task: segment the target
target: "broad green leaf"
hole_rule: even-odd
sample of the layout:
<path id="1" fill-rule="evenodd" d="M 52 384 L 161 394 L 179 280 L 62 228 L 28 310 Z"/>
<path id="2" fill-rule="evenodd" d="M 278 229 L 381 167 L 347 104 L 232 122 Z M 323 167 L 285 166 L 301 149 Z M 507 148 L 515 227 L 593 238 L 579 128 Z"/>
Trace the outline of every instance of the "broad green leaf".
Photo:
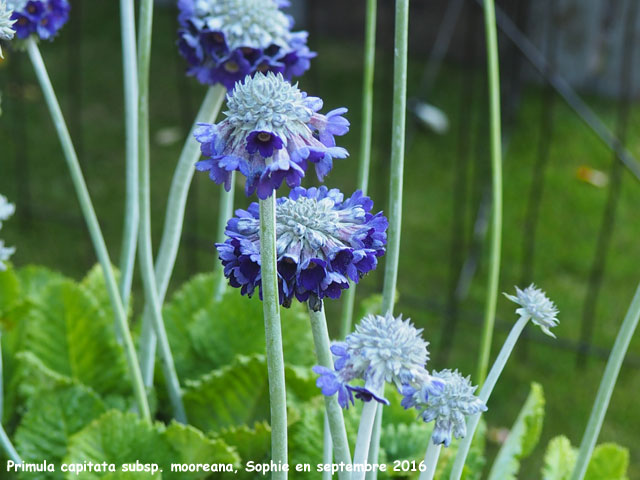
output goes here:
<path id="1" fill-rule="evenodd" d="M 87 274 L 80 283 L 80 284 L 94 301 L 97 303 L 99 311 L 108 318 L 114 318 L 113 308 L 107 290 L 103 271 L 100 264 L 96 264 Z M 117 281 L 118 283 L 120 275 L 116 267 L 112 267 Z"/>
<path id="2" fill-rule="evenodd" d="M 68 453 L 63 462 L 68 464 L 88 462 L 114 464 L 117 470 L 122 473 L 122 465 L 139 464 L 155 464 L 168 472 L 170 468 L 170 460 L 173 454 L 172 449 L 163 438 L 159 426 L 148 424 L 135 414 L 131 413 L 125 413 L 115 410 L 110 410 L 72 437 L 68 447 Z M 82 478 L 88 480 L 100 478 L 122 478 L 141 479 L 160 478 L 159 474 L 152 475 L 148 472 L 107 475 L 103 473 L 83 472 Z M 69 474 L 66 478 L 77 478 L 73 474 Z"/>
<path id="3" fill-rule="evenodd" d="M 311 467 L 311 472 L 300 473 L 296 474 L 295 470 L 290 476 L 295 478 L 299 475 L 305 478 L 314 479 L 321 478 L 322 475 L 316 471 L 316 465 L 323 462 L 324 409 L 324 399 L 318 398 L 313 402 L 309 402 L 300 406 L 300 418 L 289 427 L 289 447 L 290 465 L 293 470 L 296 464 L 309 464 Z"/>
<path id="4" fill-rule="evenodd" d="M 82 288 L 70 281 L 53 282 L 46 289 L 32 311 L 30 327 L 27 332 L 24 344 L 25 349 L 37 357 L 45 367 L 56 373 L 78 381 L 92 388 L 100 394 L 128 393 L 128 386 L 124 356 L 121 347 L 116 343 L 113 333 L 112 320 L 101 315 L 92 299 L 88 297 Z"/>
<path id="5" fill-rule="evenodd" d="M 0 324 L 4 323 L 2 319 L 6 313 L 14 308 L 20 302 L 21 294 L 20 284 L 17 276 L 12 268 L 8 268 L 5 270 L 0 270 Z"/>
<path id="6" fill-rule="evenodd" d="M 246 425 L 224 429 L 214 434 L 216 438 L 223 440 L 228 445 L 235 448 L 239 455 L 243 466 L 250 460 L 259 463 L 269 462 L 270 458 L 271 442 L 271 431 L 267 421 L 261 421 L 254 424 L 252 428 Z M 222 478 L 228 478 L 249 479 L 255 476 L 251 473 L 245 472 L 243 468 L 240 468 L 237 475 L 230 475 L 222 476 Z"/>
<path id="7" fill-rule="evenodd" d="M 68 279 L 60 273 L 48 269 L 42 266 L 34 265 L 29 265 L 18 270 L 18 276 L 21 285 L 23 297 L 34 302 L 38 300 L 46 290 L 49 285 Z"/>
<path id="8" fill-rule="evenodd" d="M 227 445 L 223 440 L 208 438 L 200 431 L 189 425 L 184 425 L 174 422 L 164 431 L 163 436 L 165 440 L 174 452 L 172 456 L 172 463 L 187 464 L 211 464 L 215 463 L 228 464 L 233 464 L 238 467 L 241 459 L 234 449 Z M 189 473 L 189 478 L 202 479 L 210 477 L 210 472 Z M 163 478 L 168 479 L 174 478 L 178 480 L 183 477 L 185 473 L 163 473 Z"/>
<path id="9" fill-rule="evenodd" d="M 536 383 L 532 383 L 530 392 L 505 442 L 502 446 L 492 466 L 489 476 L 489 480 L 515 480 L 520 467 L 520 461 L 528 456 L 537 444 L 539 440 L 544 417 L 544 406 L 545 402 L 542 387 Z"/>
<path id="10" fill-rule="evenodd" d="M 396 424 L 390 423 L 384 425 L 381 435 L 381 448 L 384 453 L 384 461 L 387 465 L 386 477 L 390 478 L 403 477 L 407 477 L 407 472 L 399 471 L 394 471 L 394 462 L 408 460 L 409 462 L 414 461 L 418 464 L 424 459 L 425 452 L 431 435 L 432 428 L 432 424 L 426 424 L 421 420 L 416 420 L 410 424 L 400 423 Z"/>
<path id="11" fill-rule="evenodd" d="M 261 354 L 249 357 L 239 356 L 233 364 L 211 372 L 194 381 L 187 381 L 184 396 L 184 402 L 188 417 L 192 424 L 204 431 L 217 431 L 222 429 L 245 424 L 250 424 L 269 419 L 269 396 L 266 360 Z M 310 371 L 287 366 L 285 371 L 289 404 L 308 401 L 319 393 Z"/>
<path id="12" fill-rule="evenodd" d="M 564 436 L 559 436 L 550 440 L 544 458 L 544 465 L 542 471 L 543 480 L 569 480 L 576 460 L 577 454 L 576 449 L 572 447 L 569 439 Z"/>
<path id="13" fill-rule="evenodd" d="M 31 398 L 26 412 L 15 434 L 16 447 L 26 462 L 40 463 L 44 460 L 59 465 L 62 459 L 66 455 L 68 441 L 70 437 L 104 412 L 105 408 L 103 403 L 97 395 L 84 386 L 76 384 L 50 390 L 40 391 L 39 395 Z M 54 473 L 25 474 L 25 478 L 42 479 L 58 479 L 63 478 L 63 474 L 59 471 Z"/>
<path id="14" fill-rule="evenodd" d="M 613 443 L 606 443 L 597 446 L 594 450 L 585 476 L 585 480 L 628 480 L 627 471 L 629 463 L 629 451 L 625 448 Z"/>

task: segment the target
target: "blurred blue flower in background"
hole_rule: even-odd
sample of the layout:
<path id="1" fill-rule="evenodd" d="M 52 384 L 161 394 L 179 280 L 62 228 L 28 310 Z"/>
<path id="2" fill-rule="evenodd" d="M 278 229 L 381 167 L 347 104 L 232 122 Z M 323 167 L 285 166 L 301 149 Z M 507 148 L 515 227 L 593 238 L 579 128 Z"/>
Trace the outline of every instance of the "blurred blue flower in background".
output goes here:
<path id="1" fill-rule="evenodd" d="M 13 27 L 15 29 L 17 38 L 24 39 L 35 33 L 41 40 L 52 39 L 67 21 L 69 17 L 70 6 L 68 0 L 8 0 L 8 7 L 13 10 L 13 14 L 11 18 L 16 21 Z"/>

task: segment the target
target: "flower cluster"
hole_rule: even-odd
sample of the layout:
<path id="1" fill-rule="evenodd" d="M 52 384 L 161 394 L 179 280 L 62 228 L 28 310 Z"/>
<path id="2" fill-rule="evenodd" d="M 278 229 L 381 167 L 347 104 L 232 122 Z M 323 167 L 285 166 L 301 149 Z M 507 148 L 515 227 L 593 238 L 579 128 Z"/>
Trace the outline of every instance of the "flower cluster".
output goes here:
<path id="1" fill-rule="evenodd" d="M 287 0 L 179 0 L 179 51 L 189 64 L 188 74 L 196 77 L 201 83 L 211 85 L 219 83 L 231 90 L 236 82 L 256 72 L 279 72 L 287 79 L 302 75 L 310 66 L 310 59 L 316 55 L 307 48 L 307 32 L 291 32 L 294 20 L 279 9 L 288 6 Z"/>
<path id="2" fill-rule="evenodd" d="M 545 294 L 542 290 L 537 288 L 533 283 L 523 290 L 516 287 L 517 296 L 504 294 L 508 299 L 522 306 L 516 310 L 516 313 L 522 317 L 530 318 L 533 323 L 541 327 L 542 331 L 546 334 L 555 338 L 555 336 L 549 329 L 558 325 L 559 321 L 556 317 L 559 312 L 555 305 Z"/>
<path id="3" fill-rule="evenodd" d="M 15 32 L 13 28 L 15 21 L 11 18 L 13 14 L 12 10 L 7 8 L 7 6 L 4 0 L 0 0 L 0 41 L 6 41 L 11 40 L 14 36 Z M 2 52 L 1 45 L 0 48 L 0 58 L 4 58 Z"/>
<path id="4" fill-rule="evenodd" d="M 331 350 L 335 357 L 334 369 L 316 365 L 312 370 L 318 374 L 317 385 L 327 397 L 338 393 L 338 402 L 344 408 L 348 408 L 349 404 L 354 402 L 353 395 L 364 401 L 375 400 L 384 404 L 390 403 L 382 396 L 385 382 L 392 383 L 400 391 L 411 385 L 425 385 L 425 393 L 438 393 L 442 387 L 441 383 L 430 376 L 425 368 L 429 356 L 427 349 L 428 343 L 421 338 L 421 330 L 414 327 L 410 321 L 389 314 L 385 316 L 375 315 L 368 315 L 357 325 L 355 331 L 347 336 L 344 341 L 332 345 Z M 364 380 L 364 386 L 356 386 L 349 383 L 355 380 Z"/>
<path id="5" fill-rule="evenodd" d="M 385 253 L 387 219 L 380 213 L 372 215 L 373 202 L 359 191 L 347 199 L 336 189 L 323 187 L 307 189 L 299 187 L 292 190 L 289 196 L 276 199 L 276 221 L 278 276 L 281 305 L 289 306 L 294 296 L 300 301 L 314 301 L 325 297 L 338 298 L 342 290 L 348 288 L 349 280 L 356 282 L 365 274 L 377 267 L 377 258 Z M 251 296 L 257 287 L 261 290 L 259 205 L 253 202 L 247 210 L 236 210 L 236 216 L 229 220 L 225 233 L 229 238 L 223 243 L 216 244 L 227 277 L 231 286 L 241 288 L 241 293 Z"/>
<path id="6" fill-rule="evenodd" d="M 246 77 L 243 83 L 238 83 L 228 98 L 228 109 L 225 113 L 227 118 L 217 125 L 201 124 L 194 135 L 201 144 L 201 152 L 207 159 L 199 162 L 196 166 L 199 171 L 209 171 L 210 178 L 218 184 L 224 184 L 227 192 L 230 188 L 231 171 L 237 170 L 246 176 L 245 190 L 248 197 L 256 191 L 260 199 L 267 199 L 285 180 L 291 188 L 299 186 L 309 162 L 315 165 L 317 177 L 321 182 L 331 169 L 333 158 L 344 158 L 348 156 L 346 149 L 336 146 L 334 136 L 347 134 L 349 123 L 342 115 L 348 110 L 342 107 L 323 115 L 318 112 L 324 103 L 318 97 L 311 97 L 286 81 L 281 74 L 269 73 L 265 75 L 260 73 L 252 77 Z"/>
<path id="7" fill-rule="evenodd" d="M 446 369 L 438 372 L 432 372 L 433 379 L 439 382 L 441 388 L 436 392 L 428 385 L 420 385 L 416 388 L 407 384 L 402 391 L 404 397 L 402 404 L 405 409 L 414 408 L 420 411 L 420 416 L 426 422 L 435 421 L 432 437 L 434 444 L 443 444 L 448 447 L 452 439 L 452 435 L 459 439 L 466 436 L 466 416 L 473 415 L 487 410 L 485 403 L 473 394 L 478 386 L 472 386 L 469 377 L 463 377 L 459 372 Z"/>
<path id="8" fill-rule="evenodd" d="M 12 216 L 15 211 L 15 206 L 8 202 L 7 198 L 0 194 L 0 230 L 2 227 L 2 222 L 7 220 L 8 218 Z M 0 271 L 4 271 L 6 268 L 4 262 L 8 260 L 15 251 L 15 247 L 6 247 L 3 240 L 0 238 Z"/>
<path id="9" fill-rule="evenodd" d="M 8 0 L 8 7 L 13 10 L 12 20 L 15 20 L 14 29 L 18 38 L 24 39 L 35 33 L 41 40 L 52 39 L 67 21 L 69 16 L 70 6 L 67 0 Z"/>

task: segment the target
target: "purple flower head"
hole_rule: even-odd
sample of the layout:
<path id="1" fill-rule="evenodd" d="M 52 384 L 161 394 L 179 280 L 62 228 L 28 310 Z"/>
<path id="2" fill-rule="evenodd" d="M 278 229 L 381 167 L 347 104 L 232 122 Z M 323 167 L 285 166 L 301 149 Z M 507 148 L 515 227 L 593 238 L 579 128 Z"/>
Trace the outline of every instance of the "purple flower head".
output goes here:
<path id="1" fill-rule="evenodd" d="M 401 404 L 406 408 L 414 408 L 420 411 L 420 417 L 426 422 L 435 421 L 432 439 L 435 444 L 443 444 L 448 447 L 452 439 L 452 435 L 457 438 L 463 438 L 466 434 L 466 416 L 473 415 L 487 410 L 485 403 L 473 394 L 477 387 L 471 385 L 469 377 L 464 377 L 457 371 L 443 370 L 438 372 L 433 372 L 431 377 L 424 379 L 421 385 L 416 388 L 411 387 L 403 389 L 404 398 Z"/>
<path id="2" fill-rule="evenodd" d="M 236 82 L 257 72 L 270 72 L 280 73 L 288 80 L 301 75 L 310 68 L 310 59 L 317 55 L 307 47 L 307 32 L 291 32 L 294 20 L 279 9 L 289 7 L 289 2 L 280 0 L 178 0 L 179 16 L 178 49 L 188 63 L 188 75 L 194 76 L 202 83 L 212 85 L 219 83 L 232 90 Z"/>
<path id="3" fill-rule="evenodd" d="M 312 301 L 327 297 L 338 298 L 349 285 L 349 280 L 357 283 L 363 276 L 377 266 L 377 258 L 385 253 L 387 221 L 382 213 L 372 214 L 373 202 L 359 191 L 346 200 L 336 188 L 331 190 L 323 187 L 306 189 L 299 187 L 293 189 L 289 196 L 277 198 L 276 209 L 277 260 L 280 297 L 280 304 L 288 306 L 294 297 L 301 301 Z M 259 234 L 259 205 L 253 202 L 247 210 L 236 210 L 236 216 L 230 219 L 225 232 L 228 238 L 225 242 L 216 244 L 225 274 L 232 286 L 242 288 L 241 294 L 252 295 L 256 288 L 261 288 Z"/>
<path id="4" fill-rule="evenodd" d="M 370 315 L 362 320 L 353 333 L 349 334 L 343 342 L 335 343 L 331 348 L 334 358 L 334 371 L 323 367 L 323 371 L 313 370 L 322 374 L 323 381 L 317 380 L 324 395 L 332 395 L 340 391 L 352 392 L 356 398 L 366 402 L 373 400 L 388 406 L 388 400 L 383 397 L 384 383 L 392 383 L 405 395 L 412 396 L 418 391 L 418 385 L 429 383 L 430 377 L 425 368 L 428 358 L 427 343 L 421 337 L 422 330 L 418 330 L 407 320 L 401 317 Z M 430 386 L 431 391 L 440 391 L 440 385 L 435 383 Z M 351 385 L 354 380 L 364 381 L 364 385 Z M 403 407 L 408 408 L 414 405 L 403 400 Z M 334 388 L 324 388 L 330 384 Z"/>
<path id="5" fill-rule="evenodd" d="M 286 81 L 282 75 L 257 73 L 254 77 L 247 76 L 243 83 L 238 83 L 228 98 L 227 118 L 215 125 L 201 123 L 194 136 L 201 144 L 202 155 L 208 158 L 198 163 L 197 168 L 202 171 L 208 171 L 211 179 L 229 189 L 231 172 L 238 169 L 246 178 L 245 190 L 248 197 L 256 191 L 259 199 L 266 199 L 285 181 L 291 188 L 299 186 L 310 163 L 314 165 L 318 179 L 322 181 L 332 168 L 334 158 L 344 158 L 349 155 L 344 148 L 336 146 L 334 136 L 347 134 L 349 123 L 342 115 L 346 112 L 345 108 L 334 110 L 325 116 L 317 112 L 322 108 L 322 99 L 311 97 Z"/>
<path id="6" fill-rule="evenodd" d="M 13 12 L 11 19 L 15 21 L 13 27 L 16 33 L 17 38 L 24 39 L 33 34 L 37 35 L 41 40 L 51 40 L 68 20 L 69 16 L 70 6 L 68 0 L 8 0 L 7 5 Z"/>

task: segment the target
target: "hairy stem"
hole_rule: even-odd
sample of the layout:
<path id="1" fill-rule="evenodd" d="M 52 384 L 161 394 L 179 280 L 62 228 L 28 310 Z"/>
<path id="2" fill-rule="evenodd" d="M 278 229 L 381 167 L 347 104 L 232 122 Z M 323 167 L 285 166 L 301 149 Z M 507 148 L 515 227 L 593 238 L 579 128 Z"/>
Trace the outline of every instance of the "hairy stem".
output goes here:
<path id="1" fill-rule="evenodd" d="M 489 362 L 495 319 L 496 306 L 497 302 L 501 255 L 502 217 L 502 157 L 501 134 L 499 58 L 494 0 L 484 0 L 484 12 L 488 69 L 488 76 L 490 111 L 491 151 L 492 179 L 492 218 L 488 284 L 480 353 L 478 363 L 477 381 L 480 386 L 484 382 Z"/>
<path id="2" fill-rule="evenodd" d="M 233 214 L 235 186 L 235 172 L 231 172 L 231 187 L 228 193 L 221 187 L 220 194 L 218 221 L 216 236 L 216 241 L 223 244 L 225 237 L 226 224 Z M 215 281 L 214 290 L 214 301 L 220 301 L 224 293 L 226 286 L 226 279 L 224 275 L 224 270 L 220 261 L 216 261 L 214 272 Z"/>
<path id="3" fill-rule="evenodd" d="M 436 444 L 430 439 L 425 455 L 424 463 L 426 470 L 422 472 L 419 477 L 419 480 L 432 480 L 434 477 L 438 461 L 442 446 L 442 444 Z"/>
<path id="4" fill-rule="evenodd" d="M 378 408 L 378 402 L 372 399 L 364 404 L 361 415 L 355 449 L 353 462 L 354 468 L 353 480 L 361 480 L 365 479 L 366 472 L 365 472 L 369 457 L 369 450 L 371 442 L 374 422 L 376 417 L 376 412 Z"/>
<path id="5" fill-rule="evenodd" d="M 265 327 L 266 349 L 268 371 L 271 415 L 272 459 L 275 463 L 286 464 L 288 456 L 287 451 L 287 425 L 286 390 L 280 313 L 277 271 L 276 242 L 276 196 L 275 191 L 267 200 L 260 200 L 260 241 L 263 308 Z M 275 480 L 283 480 L 287 478 L 287 471 L 275 471 L 271 477 Z"/>
<path id="6" fill-rule="evenodd" d="M 115 317 L 116 324 L 121 336 L 128 365 L 130 378 L 140 414 L 145 421 L 151 422 L 150 412 L 143 382 L 126 316 L 105 242 L 90 197 L 69 132 L 38 47 L 33 38 L 29 38 L 26 42 L 28 53 L 41 87 L 57 133 L 61 144 L 83 215 L 85 219 L 95 251 L 102 268 L 106 286 Z"/>

